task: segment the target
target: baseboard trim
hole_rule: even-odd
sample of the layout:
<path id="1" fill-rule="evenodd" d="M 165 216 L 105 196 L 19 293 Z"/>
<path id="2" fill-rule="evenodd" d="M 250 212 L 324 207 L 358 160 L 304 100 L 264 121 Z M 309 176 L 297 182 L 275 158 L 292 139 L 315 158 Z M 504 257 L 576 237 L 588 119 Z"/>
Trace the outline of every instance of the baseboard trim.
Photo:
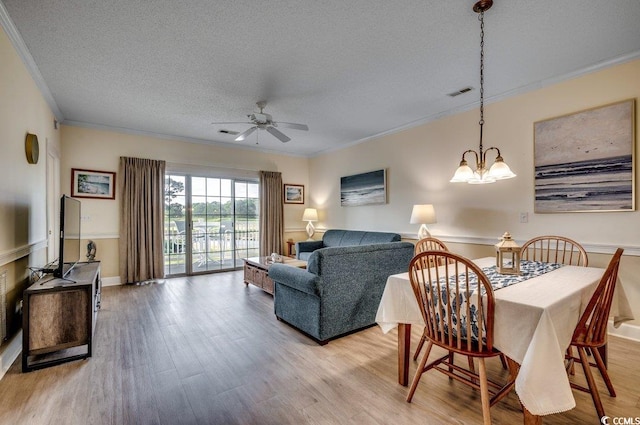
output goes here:
<path id="1" fill-rule="evenodd" d="M 102 286 L 104 287 L 113 286 L 117 286 L 122 285 L 122 284 L 118 275 L 114 277 L 103 277 L 102 280 Z"/>
<path id="2" fill-rule="evenodd" d="M 0 378 L 1 380 L 17 358 L 20 356 L 22 348 L 22 331 L 19 331 L 11 340 L 3 352 L 0 353 Z"/>
<path id="3" fill-rule="evenodd" d="M 617 328 L 614 328 L 612 321 L 609 321 L 608 330 L 608 334 L 638 342 L 640 342 L 640 326 L 631 324 L 623 323 Z"/>

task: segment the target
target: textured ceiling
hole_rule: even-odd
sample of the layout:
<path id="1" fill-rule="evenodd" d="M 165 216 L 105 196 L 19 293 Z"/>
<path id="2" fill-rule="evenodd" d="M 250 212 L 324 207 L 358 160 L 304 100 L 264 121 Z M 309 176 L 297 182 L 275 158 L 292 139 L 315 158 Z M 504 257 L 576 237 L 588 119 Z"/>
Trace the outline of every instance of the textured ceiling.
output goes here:
<path id="1" fill-rule="evenodd" d="M 146 133 L 187 140 L 311 156 L 477 106 L 479 95 L 479 23 L 471 1 L 402 0 L 392 1 L 350 0 L 195 1 L 139 0 L 1 0 L 0 21 L 15 42 L 24 41 L 26 58 L 33 57 L 32 73 L 45 92 L 58 119 L 64 123 Z M 497 0 L 485 17 L 486 34 L 485 95 L 489 101 L 640 56 L 640 0 L 583 1 L 569 0 Z M 235 136 L 218 133 L 222 129 L 243 132 L 250 125 L 211 125 L 212 122 L 245 121 L 259 99 L 269 101 L 265 110 L 276 120 L 308 124 L 309 132 L 280 128 L 293 139 L 285 145 L 263 130 L 241 142 L 233 142 Z M 470 85 L 475 90 L 452 99 L 446 94 Z"/>

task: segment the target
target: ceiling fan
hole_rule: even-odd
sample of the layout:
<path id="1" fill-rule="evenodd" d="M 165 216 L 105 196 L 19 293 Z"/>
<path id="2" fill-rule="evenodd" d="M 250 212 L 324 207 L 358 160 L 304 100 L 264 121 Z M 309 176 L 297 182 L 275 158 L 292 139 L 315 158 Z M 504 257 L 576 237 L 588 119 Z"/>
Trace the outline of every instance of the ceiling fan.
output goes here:
<path id="1" fill-rule="evenodd" d="M 236 137 L 235 141 L 242 141 L 258 129 L 265 130 L 277 138 L 282 142 L 287 142 L 292 140 L 275 127 L 284 127 L 299 130 L 308 131 L 308 126 L 304 124 L 300 124 L 276 121 L 273 121 L 271 115 L 263 112 L 263 109 L 266 107 L 267 101 L 260 101 L 256 103 L 261 112 L 248 114 L 249 122 L 217 122 L 211 123 L 216 125 L 225 124 L 251 124 L 251 127 Z"/>

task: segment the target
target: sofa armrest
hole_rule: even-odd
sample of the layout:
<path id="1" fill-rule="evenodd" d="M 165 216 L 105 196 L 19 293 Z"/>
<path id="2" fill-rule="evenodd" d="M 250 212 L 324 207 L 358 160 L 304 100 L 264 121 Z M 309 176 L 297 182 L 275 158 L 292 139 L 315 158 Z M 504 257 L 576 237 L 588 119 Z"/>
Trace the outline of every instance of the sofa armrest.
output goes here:
<path id="1" fill-rule="evenodd" d="M 316 250 L 324 247 L 323 241 L 321 240 L 319 241 L 307 241 L 297 242 L 295 246 L 296 252 L 296 258 L 301 260 L 300 253 L 310 253 Z"/>
<path id="2" fill-rule="evenodd" d="M 318 276 L 300 268 L 281 264 L 272 264 L 269 268 L 268 275 L 274 282 L 291 287 L 298 290 L 312 295 L 319 296 L 318 283 L 319 278 Z"/>

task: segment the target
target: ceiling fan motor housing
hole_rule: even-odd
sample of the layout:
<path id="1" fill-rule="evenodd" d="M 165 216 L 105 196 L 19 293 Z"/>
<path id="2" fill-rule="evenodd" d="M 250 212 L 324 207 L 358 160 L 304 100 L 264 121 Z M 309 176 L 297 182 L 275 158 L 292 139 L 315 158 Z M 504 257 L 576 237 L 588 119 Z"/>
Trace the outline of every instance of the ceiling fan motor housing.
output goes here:
<path id="1" fill-rule="evenodd" d="M 248 116 L 250 120 L 256 123 L 262 124 L 266 124 L 271 122 L 272 121 L 272 117 L 270 114 L 260 113 L 249 114 Z"/>

